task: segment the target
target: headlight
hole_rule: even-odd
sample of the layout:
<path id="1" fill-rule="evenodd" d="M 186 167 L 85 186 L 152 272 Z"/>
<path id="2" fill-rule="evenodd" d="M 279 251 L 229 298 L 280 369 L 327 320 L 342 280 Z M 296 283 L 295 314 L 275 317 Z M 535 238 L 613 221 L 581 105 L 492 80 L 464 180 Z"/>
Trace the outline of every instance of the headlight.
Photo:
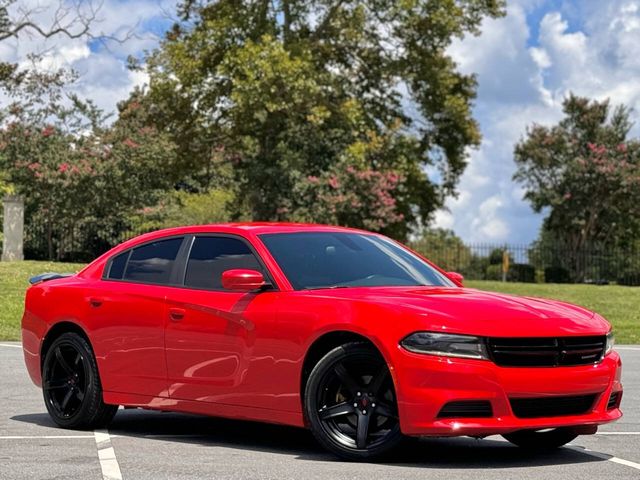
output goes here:
<path id="1" fill-rule="evenodd" d="M 605 354 L 604 352 L 605 357 L 607 355 L 612 351 L 615 344 L 615 339 L 614 334 L 612 331 L 607 334 L 606 339 Z"/>
<path id="2" fill-rule="evenodd" d="M 481 359 L 489 359 L 484 339 L 475 336 L 426 332 L 416 332 L 403 339 L 400 343 L 404 348 L 412 352 L 426 354 L 442 356 Z"/>

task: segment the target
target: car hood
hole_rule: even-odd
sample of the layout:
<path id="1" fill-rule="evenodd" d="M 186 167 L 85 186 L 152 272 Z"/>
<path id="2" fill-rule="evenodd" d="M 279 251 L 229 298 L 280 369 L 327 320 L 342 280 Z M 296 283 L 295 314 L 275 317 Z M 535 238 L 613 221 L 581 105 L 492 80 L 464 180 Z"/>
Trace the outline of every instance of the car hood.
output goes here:
<path id="1" fill-rule="evenodd" d="M 464 288 L 414 287 L 377 287 L 334 290 L 328 296 L 336 298 L 356 300 L 392 309 L 413 326 L 418 317 L 417 327 L 433 331 L 438 331 L 500 337 L 514 336 L 518 337 L 588 335 L 605 335 L 610 328 L 609 323 L 601 317 L 584 308 L 559 301 L 487 292 Z"/>

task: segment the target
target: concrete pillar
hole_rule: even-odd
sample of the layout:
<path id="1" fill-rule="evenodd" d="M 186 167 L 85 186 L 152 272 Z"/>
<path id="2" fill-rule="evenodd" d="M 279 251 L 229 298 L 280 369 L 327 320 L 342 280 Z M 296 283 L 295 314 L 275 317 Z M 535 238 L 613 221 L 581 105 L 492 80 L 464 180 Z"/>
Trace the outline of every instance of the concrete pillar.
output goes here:
<path id="1" fill-rule="evenodd" d="M 24 202 L 21 196 L 5 196 L 3 200 L 4 209 L 3 226 L 3 240 L 2 261 L 18 261 L 24 259 L 23 250 L 24 228 Z"/>

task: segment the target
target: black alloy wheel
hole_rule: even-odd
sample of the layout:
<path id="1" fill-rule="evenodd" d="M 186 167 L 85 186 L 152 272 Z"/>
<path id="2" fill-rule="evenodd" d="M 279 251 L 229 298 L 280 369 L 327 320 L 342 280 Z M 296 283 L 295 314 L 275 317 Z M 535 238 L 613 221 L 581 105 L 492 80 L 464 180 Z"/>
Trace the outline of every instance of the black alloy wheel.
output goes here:
<path id="1" fill-rule="evenodd" d="M 387 453 L 401 441 L 403 437 L 400 431 L 398 413 L 393 381 L 386 363 L 379 353 L 367 343 L 356 342 L 344 345 L 333 350 L 320 360 L 311 373 L 305 391 L 305 411 L 315 437 L 326 448 L 344 458 L 352 460 L 373 459 Z"/>
<path id="2" fill-rule="evenodd" d="M 78 334 L 69 332 L 63 334 L 54 340 L 47 352 L 43 363 L 42 378 L 42 386 L 44 399 L 47 410 L 55 423 L 64 428 L 89 429 L 102 427 L 109 423 L 115 414 L 118 407 L 104 404 L 102 400 L 102 392 L 96 363 L 90 346 L 86 340 Z"/>

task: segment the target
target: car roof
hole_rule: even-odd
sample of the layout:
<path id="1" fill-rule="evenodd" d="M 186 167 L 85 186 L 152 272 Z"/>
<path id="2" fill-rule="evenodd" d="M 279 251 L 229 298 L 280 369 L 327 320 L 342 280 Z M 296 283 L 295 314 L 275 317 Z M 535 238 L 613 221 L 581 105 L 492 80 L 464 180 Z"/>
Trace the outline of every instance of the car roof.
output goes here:
<path id="1" fill-rule="evenodd" d="M 236 222 L 234 223 L 222 223 L 176 227 L 160 230 L 152 233 L 159 236 L 173 235 L 193 233 L 210 232 L 232 233 L 249 232 L 257 235 L 267 233 L 318 232 L 325 231 L 332 232 L 371 233 L 366 231 L 352 228 L 336 226 L 315 224 L 277 222 Z"/>

